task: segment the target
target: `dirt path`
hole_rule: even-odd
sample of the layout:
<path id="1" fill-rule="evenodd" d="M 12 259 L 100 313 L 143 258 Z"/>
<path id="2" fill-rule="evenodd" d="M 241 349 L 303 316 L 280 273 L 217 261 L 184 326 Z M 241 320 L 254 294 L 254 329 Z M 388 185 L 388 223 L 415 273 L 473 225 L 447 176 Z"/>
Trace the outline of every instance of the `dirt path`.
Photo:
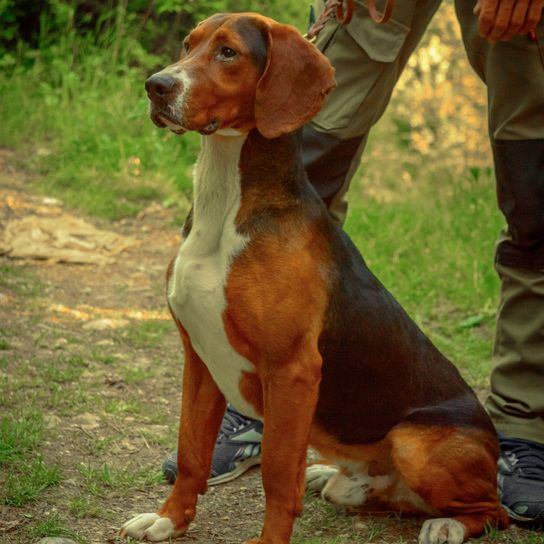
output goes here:
<path id="1" fill-rule="evenodd" d="M 153 511 L 167 495 L 170 487 L 160 479 L 160 464 L 175 444 L 180 391 L 182 357 L 177 333 L 166 312 L 164 293 L 164 271 L 179 242 L 178 227 L 173 225 L 173 212 L 155 204 L 136 218 L 111 224 L 90 220 L 100 227 L 134 239 L 135 243 L 111 262 L 100 266 L 52 263 L 45 261 L 16 261 L 0 256 L 0 330 L 4 339 L 0 362 L 0 407 L 15 422 L 35 414 L 43 415 L 44 429 L 38 449 L 28 451 L 25 461 L 0 473 L 7 489 L 12 469 L 20 482 L 29 471 L 21 465 L 42 456 L 46 465 L 59 468 L 58 482 L 22 505 L 13 505 L 5 490 L 0 508 L 0 542 L 7 544 L 34 542 L 42 536 L 64 534 L 91 543 L 119 542 L 116 536 L 120 524 L 139 512 Z M 258 468 L 234 482 L 211 489 L 201 500 L 199 513 L 185 540 L 197 543 L 237 543 L 258 533 L 265 507 Z M 396 516 L 372 517 L 338 514 L 334 509 L 308 496 L 304 515 L 297 523 L 294 544 L 370 542 L 375 543 L 416 542 L 420 521 Z M 0 227 L 13 220 L 34 215 L 54 217 L 64 211 L 62 204 L 28 193 L 25 174 L 13 167 L 13 158 L 8 152 L 0 152 Z M 510 529 L 497 540 L 492 534 L 483 541 L 502 542 L 544 542 L 518 529 Z M 34 482 L 38 476 L 31 473 L 29 479 Z"/>

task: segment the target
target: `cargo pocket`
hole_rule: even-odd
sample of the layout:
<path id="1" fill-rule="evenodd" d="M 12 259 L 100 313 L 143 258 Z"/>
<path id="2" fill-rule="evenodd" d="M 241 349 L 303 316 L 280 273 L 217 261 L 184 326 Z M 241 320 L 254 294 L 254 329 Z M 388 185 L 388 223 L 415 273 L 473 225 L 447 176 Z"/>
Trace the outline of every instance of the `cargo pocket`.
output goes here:
<path id="1" fill-rule="evenodd" d="M 413 14 L 415 2 L 407 1 L 411 7 L 409 12 L 402 14 L 401 22 L 397 19 L 391 19 L 383 25 L 377 24 L 371 18 L 365 4 L 356 2 L 354 16 L 351 22 L 345 26 L 340 25 L 334 20 L 329 21 L 318 37 L 316 45 L 328 58 L 335 68 L 336 88 L 329 97 L 323 109 L 317 115 L 311 123 L 323 130 L 332 131 L 340 130 L 348 126 L 352 118 L 367 98 L 370 92 L 383 83 L 388 88 L 383 91 L 389 94 L 395 81 L 390 81 L 390 77 L 382 77 L 390 64 L 396 60 L 403 46 L 410 29 L 411 18 Z M 368 122 L 364 119 L 358 119 L 356 124 Z M 370 109 L 379 107 L 374 104 L 369 104 Z"/>
<path id="2" fill-rule="evenodd" d="M 409 8 L 404 13 L 399 14 L 398 18 L 392 18 L 383 24 L 379 24 L 373 21 L 365 4 L 355 3 L 355 15 L 349 25 L 345 27 L 347 31 L 353 39 L 367 54 L 374 61 L 385 63 L 393 62 L 397 57 L 405 41 L 406 37 L 409 32 L 414 11 L 415 3 L 411 2 L 405 2 L 404 9 Z"/>

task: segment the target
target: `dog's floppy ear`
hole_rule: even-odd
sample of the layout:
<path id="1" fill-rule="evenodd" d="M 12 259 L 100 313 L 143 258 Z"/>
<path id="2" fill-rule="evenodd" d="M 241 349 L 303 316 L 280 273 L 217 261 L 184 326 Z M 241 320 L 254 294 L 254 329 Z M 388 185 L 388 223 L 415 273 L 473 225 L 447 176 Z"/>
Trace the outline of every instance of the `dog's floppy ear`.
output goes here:
<path id="1" fill-rule="evenodd" d="M 266 65 L 257 87 L 255 105 L 255 120 L 258 131 L 267 138 L 274 138 L 297 129 L 312 118 L 321 108 L 327 95 L 335 86 L 334 69 L 322 53 L 312 44 L 303 38 L 295 27 L 274 23 L 267 27 L 268 48 Z"/>

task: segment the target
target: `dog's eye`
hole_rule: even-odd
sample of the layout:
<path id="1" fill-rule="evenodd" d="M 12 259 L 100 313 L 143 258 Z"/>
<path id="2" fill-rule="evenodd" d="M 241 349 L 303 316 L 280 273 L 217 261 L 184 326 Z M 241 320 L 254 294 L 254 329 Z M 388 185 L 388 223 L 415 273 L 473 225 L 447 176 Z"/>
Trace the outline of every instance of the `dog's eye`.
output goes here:
<path id="1" fill-rule="evenodd" d="M 184 53 L 188 53 L 190 49 L 190 45 L 188 41 L 185 41 L 183 44 L 183 49 Z"/>
<path id="2" fill-rule="evenodd" d="M 237 56 L 237 52 L 233 49 L 227 46 L 222 46 L 219 52 L 219 56 L 224 59 L 231 59 Z"/>

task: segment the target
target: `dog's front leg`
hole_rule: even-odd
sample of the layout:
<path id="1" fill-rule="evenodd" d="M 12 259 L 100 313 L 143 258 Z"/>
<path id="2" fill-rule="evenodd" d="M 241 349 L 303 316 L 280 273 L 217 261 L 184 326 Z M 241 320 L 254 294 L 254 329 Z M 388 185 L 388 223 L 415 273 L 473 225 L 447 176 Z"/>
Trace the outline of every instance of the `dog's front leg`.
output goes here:
<path id="1" fill-rule="evenodd" d="M 266 505 L 264 527 L 260 538 L 251 540 L 246 544 L 288 544 L 296 516 L 301 514 L 303 507 L 304 481 L 306 462 L 306 454 L 310 430 L 317 401 L 321 374 L 321 358 L 316 348 L 304 347 L 293 359 L 282 363 L 280 367 L 268 369 L 267 376 L 263 378 L 264 432 L 262 446 L 262 476 L 266 499 Z"/>
<path id="2" fill-rule="evenodd" d="M 161 541 L 183 534 L 195 516 L 198 494 L 203 494 L 206 490 L 216 438 L 226 406 L 225 399 L 213 380 L 205 365 L 193 349 L 187 336 L 180 326 L 185 352 L 181 414 L 178 441 L 178 476 L 169 497 L 156 514 L 140 514 L 124 525 L 120 535 L 151 541 Z"/>

